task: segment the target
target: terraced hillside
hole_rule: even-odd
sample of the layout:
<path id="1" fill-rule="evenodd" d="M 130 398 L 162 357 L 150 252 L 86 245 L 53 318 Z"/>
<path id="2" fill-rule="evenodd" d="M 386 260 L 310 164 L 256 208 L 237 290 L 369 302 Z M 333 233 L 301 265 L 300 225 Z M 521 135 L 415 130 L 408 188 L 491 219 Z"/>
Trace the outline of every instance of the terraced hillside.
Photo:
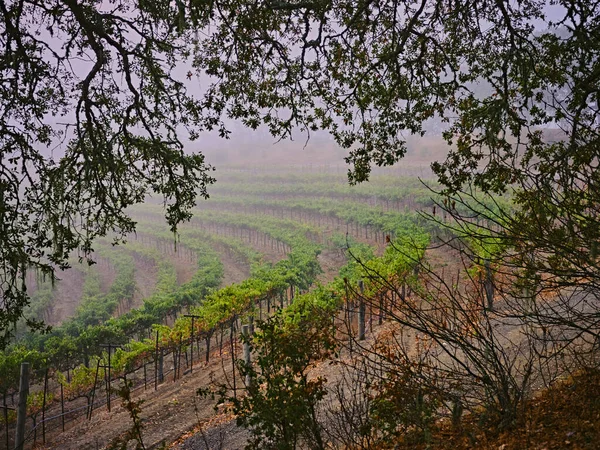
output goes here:
<path id="1" fill-rule="evenodd" d="M 168 373 L 175 385 L 182 386 L 208 374 L 186 375 L 201 361 L 214 361 L 214 351 L 223 362 L 209 370 L 213 377 L 235 380 L 231 357 L 240 350 L 236 338 L 244 321 L 251 317 L 261 318 L 315 290 L 315 286 L 336 283 L 342 268 L 346 277 L 361 269 L 348 260 L 349 254 L 390 261 L 386 249 L 390 242 L 426 242 L 440 230 L 417 212 L 432 209 L 431 191 L 415 178 L 374 177 L 368 185 L 349 188 L 344 177 L 336 174 L 294 175 L 294 169 L 277 174 L 224 170 L 210 200 L 201 202 L 194 212 L 194 218 L 174 235 L 162 224 L 163 207 L 150 202 L 130 210 L 139 226 L 123 245 L 112 246 L 109 240 L 97 242 L 95 258 L 97 263 L 88 267 L 76 264 L 53 285 L 36 285 L 35 296 L 47 291 L 47 298 L 36 302 L 30 312 L 38 317 L 52 317 L 55 327 L 48 335 L 23 337 L 20 347 L 13 348 L 14 354 L 1 360 L 3 370 L 15 374 L 21 349 L 26 348 L 36 370 L 33 382 L 46 387 L 45 419 L 36 416 L 36 425 L 29 438 L 57 443 L 57 448 L 82 448 L 88 445 L 104 445 L 128 425 L 117 412 L 91 413 L 108 401 L 108 377 L 116 384 L 123 375 L 147 392 L 148 400 L 143 413 L 149 418 L 158 415 L 163 433 L 154 433 L 174 440 L 181 432 L 194 426 L 196 419 L 190 400 L 176 400 L 178 394 L 164 384 Z M 188 405 L 177 414 L 178 426 L 171 426 L 167 405 L 172 401 Z M 16 389 L 16 375 L 2 380 L 9 401 Z M 48 381 L 44 384 L 45 366 L 50 368 Z M 108 342 L 117 350 L 111 350 L 109 366 Z M 85 437 L 75 438 L 85 428 Z M 149 394 L 154 382 L 158 390 Z M 9 420 L 9 441 L 13 423 Z"/>

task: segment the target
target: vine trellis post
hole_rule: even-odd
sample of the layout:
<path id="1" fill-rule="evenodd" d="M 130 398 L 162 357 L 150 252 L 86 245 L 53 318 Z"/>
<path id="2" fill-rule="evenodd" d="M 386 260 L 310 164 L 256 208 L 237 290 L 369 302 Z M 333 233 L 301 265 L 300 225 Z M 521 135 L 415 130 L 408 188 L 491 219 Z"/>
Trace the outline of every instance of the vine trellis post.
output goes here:
<path id="1" fill-rule="evenodd" d="M 0 406 L 0 408 L 3 408 L 4 414 L 4 422 L 6 427 L 5 434 L 6 446 L 6 450 L 10 450 L 9 434 L 8 421 L 8 410 L 15 410 L 15 408 L 9 407 L 6 403 L 6 396 L 4 399 L 4 404 Z"/>
<path id="2" fill-rule="evenodd" d="M 246 367 L 247 372 L 245 379 L 246 388 L 248 389 L 251 383 L 251 376 L 249 372 L 249 368 L 251 363 L 251 357 L 249 339 L 252 334 L 251 325 L 242 325 L 242 332 L 244 340 L 243 346 L 244 360 Z"/>
<path id="3" fill-rule="evenodd" d="M 42 441 L 45 446 L 46 440 L 46 425 L 45 421 L 46 403 L 46 399 L 48 388 L 48 379 L 49 369 L 47 365 L 46 366 L 44 376 L 43 398 L 42 413 Z"/>
<path id="4" fill-rule="evenodd" d="M 194 322 L 196 318 L 200 318 L 202 316 L 191 314 L 184 314 L 184 317 L 188 317 L 191 318 L 191 331 L 190 352 L 190 373 L 193 373 L 193 365 L 194 361 L 193 356 L 194 332 Z M 207 362 L 208 360 L 208 355 L 207 357 Z"/>
<path id="5" fill-rule="evenodd" d="M 20 378 L 19 393 L 19 397 L 17 411 L 17 424 L 15 434 L 15 450 L 21 450 L 24 448 L 25 428 L 27 404 L 27 399 L 29 392 L 29 362 L 23 362 L 21 365 Z"/>
<path id="6" fill-rule="evenodd" d="M 232 366 L 233 391 L 234 398 L 237 398 L 236 375 L 235 366 L 235 340 L 234 338 L 235 326 L 237 318 L 235 314 L 234 315 L 231 322 L 230 333 L 231 356 Z"/>
<path id="7" fill-rule="evenodd" d="M 88 413 L 88 420 L 91 420 L 92 416 L 93 409 L 95 397 L 95 392 L 98 379 L 98 375 L 100 366 L 100 359 L 98 359 L 97 364 L 93 387 L 91 397 L 91 403 L 89 404 Z"/>
<path id="8" fill-rule="evenodd" d="M 155 391 L 157 390 L 158 384 L 158 374 L 159 354 L 159 332 L 157 329 L 156 333 L 155 354 L 155 381 Z"/>
<path id="9" fill-rule="evenodd" d="M 108 365 L 106 366 L 107 370 L 107 409 L 110 413 L 111 409 L 111 404 L 110 400 L 111 394 L 111 355 L 112 351 L 122 346 L 109 343 L 110 344 L 102 344 L 99 346 L 108 349 Z"/>

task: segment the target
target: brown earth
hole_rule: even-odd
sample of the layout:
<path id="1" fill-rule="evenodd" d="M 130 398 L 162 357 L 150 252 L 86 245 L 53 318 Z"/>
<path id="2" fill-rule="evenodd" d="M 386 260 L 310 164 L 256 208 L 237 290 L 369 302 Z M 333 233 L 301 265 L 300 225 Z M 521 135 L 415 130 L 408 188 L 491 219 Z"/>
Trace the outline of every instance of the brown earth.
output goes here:
<path id="1" fill-rule="evenodd" d="M 142 417 L 145 425 L 144 442 L 147 448 L 154 448 L 162 442 L 171 443 L 203 424 L 212 424 L 208 438 L 212 439 L 209 448 L 217 448 L 222 435 L 229 439 L 226 449 L 243 448 L 246 438 L 245 431 L 237 429 L 227 415 L 215 416 L 213 408 L 214 401 L 197 399 L 196 392 L 197 388 L 209 386 L 213 380 L 220 382 L 231 380 L 232 371 L 228 350 L 223 350 L 223 359 L 218 358 L 219 349 L 215 349 L 208 366 L 196 362 L 193 373 L 188 373 L 174 382 L 171 377 L 155 391 L 151 387 L 146 391 L 138 391 L 134 393 L 134 400 L 142 399 Z M 127 412 L 122 406 L 114 406 L 110 414 L 106 409 L 95 411 L 91 420 L 80 419 L 72 428 L 64 433 L 52 436 L 51 444 L 46 448 L 65 449 L 92 449 L 101 448 L 118 435 L 126 431 L 132 425 Z M 318 257 L 324 272 L 319 278 L 319 282 L 326 283 L 332 280 L 347 259 L 340 252 L 326 249 Z M 237 282 L 247 277 L 248 271 L 235 256 L 222 249 L 217 248 L 225 266 L 225 282 Z M 249 242 L 253 247 L 264 254 L 266 259 L 274 262 L 284 257 L 284 253 L 267 245 L 261 245 L 259 240 Z M 358 237 L 366 242 L 372 243 L 373 234 L 369 232 L 369 238 L 365 238 L 359 229 Z M 335 230 L 345 230 L 346 225 L 338 225 Z M 322 369 L 334 373 L 335 368 Z M 113 399 L 113 405 L 119 402 Z M 201 433 L 196 439 L 202 439 Z"/>
<path id="2" fill-rule="evenodd" d="M 557 382 L 550 388 L 539 392 L 532 399 L 528 400 L 523 408 L 524 412 L 516 424 L 508 430 L 499 429 L 491 423 L 472 416 L 466 416 L 457 428 L 445 421 L 437 424 L 433 427 L 429 443 L 400 442 L 395 443 L 398 450 L 468 450 L 472 449 L 487 450 L 596 450 L 600 448 L 600 371 L 596 368 L 581 371 L 566 379 Z"/>
<path id="3" fill-rule="evenodd" d="M 168 259 L 175 269 L 177 278 L 177 284 L 180 285 L 184 284 L 191 280 L 197 269 L 197 257 L 195 252 L 184 245 L 178 243 L 176 247 L 172 242 L 167 242 L 162 239 L 158 239 L 150 234 L 140 232 L 134 235 L 130 238 L 138 243 L 161 251 L 161 256 Z"/>
<path id="4" fill-rule="evenodd" d="M 250 274 L 250 268 L 247 262 L 231 251 L 224 246 L 217 245 L 212 247 L 218 251 L 219 256 L 224 268 L 223 278 L 221 284 L 221 288 L 235 283 L 239 283 L 248 278 Z"/>
<path id="5" fill-rule="evenodd" d="M 246 433 L 230 423 L 227 416 L 216 416 L 213 409 L 214 401 L 196 398 L 196 389 L 209 386 L 214 380 L 221 382 L 232 381 L 231 358 L 226 340 L 222 353 L 224 358 L 219 358 L 219 349 L 214 342 L 210 363 L 206 365 L 199 363 L 195 364 L 193 373 L 188 373 L 173 383 L 172 374 L 167 375 L 167 380 L 154 391 L 151 385 L 147 391 L 142 390 L 134 393 L 134 400 L 143 400 L 142 409 L 142 417 L 146 428 L 144 432 L 144 443 L 147 448 L 156 448 L 162 441 L 170 444 L 192 430 L 197 429 L 200 424 L 224 422 L 229 439 L 227 449 L 242 448 L 246 441 Z M 82 418 L 64 433 L 53 436 L 52 441 L 46 448 L 59 449 L 90 449 L 103 448 L 114 437 L 126 431 L 131 424 L 127 411 L 121 406 L 114 406 L 109 414 L 106 409 L 95 411 L 90 422 Z M 346 260 L 332 251 L 324 251 L 320 258 L 324 271 L 322 282 L 329 282 Z M 227 265 L 228 278 L 233 279 L 242 275 L 245 270 L 239 267 L 234 268 L 227 256 L 223 261 Z M 219 439 L 218 431 L 216 439 L 211 433 L 215 446 Z M 113 399 L 113 405 L 119 402 Z M 241 381 L 237 379 L 238 387 Z"/>
<path id="6" fill-rule="evenodd" d="M 59 279 L 56 283 L 52 306 L 50 307 L 47 321 L 49 325 L 58 325 L 67 319 L 73 316 L 81 300 L 83 294 L 82 290 L 85 279 L 85 273 L 77 267 L 72 268 L 56 273 Z"/>
<path id="7" fill-rule="evenodd" d="M 81 301 L 83 293 L 83 287 L 85 280 L 85 273 L 83 265 L 74 265 L 73 267 L 64 271 L 58 271 L 56 275 L 58 279 L 55 285 L 55 292 L 53 298 L 53 303 L 48 310 L 47 324 L 55 326 L 59 325 L 66 320 L 73 317 Z M 98 271 L 101 287 L 101 292 L 106 293 L 110 288 L 116 276 L 116 272 L 114 268 L 107 259 L 101 258 L 96 258 L 97 263 L 93 268 Z"/>
<path id="8" fill-rule="evenodd" d="M 129 306 L 128 310 L 138 308 L 143 304 L 145 298 L 150 297 L 153 293 L 156 287 L 156 279 L 158 272 L 158 267 L 156 263 L 153 259 L 146 257 L 135 252 L 131 252 L 134 260 L 135 268 L 134 274 L 135 290 L 131 304 Z M 128 311 L 120 311 L 121 315 L 122 314 Z"/>
<path id="9" fill-rule="evenodd" d="M 318 256 L 318 260 L 324 272 L 317 277 L 318 281 L 324 285 L 333 281 L 333 280 L 338 274 L 340 269 L 347 261 L 346 257 L 337 250 L 324 249 Z"/>
<path id="10" fill-rule="evenodd" d="M 155 392 L 151 384 L 147 391 L 142 390 L 132 393 L 135 401 L 142 400 L 142 418 L 145 428 L 143 436 L 146 448 L 155 448 L 163 442 L 171 443 L 198 424 L 198 421 L 208 420 L 213 415 L 212 400 L 197 400 L 196 393 L 197 388 L 209 386 L 213 377 L 222 378 L 223 369 L 231 375 L 231 362 L 227 350 L 223 352 L 224 356 L 223 361 L 218 357 L 219 349 L 213 350 L 209 364 L 196 363 L 192 372 L 173 382 L 171 373 L 166 373 L 166 379 Z M 111 440 L 131 427 L 131 421 L 127 411 L 115 399 L 110 413 L 105 409 L 95 411 L 90 421 L 82 417 L 70 430 L 52 437 L 52 443 L 42 448 L 71 450 L 104 448 Z M 194 411 L 198 408 L 198 415 Z"/>

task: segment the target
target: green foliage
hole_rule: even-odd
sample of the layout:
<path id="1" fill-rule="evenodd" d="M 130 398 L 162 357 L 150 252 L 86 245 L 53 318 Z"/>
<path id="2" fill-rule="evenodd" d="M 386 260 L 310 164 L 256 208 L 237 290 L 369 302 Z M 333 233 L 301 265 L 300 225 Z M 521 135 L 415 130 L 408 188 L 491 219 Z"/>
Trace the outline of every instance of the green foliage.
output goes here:
<path id="1" fill-rule="evenodd" d="M 386 205 L 390 202 L 398 202 L 402 204 L 423 207 L 433 206 L 433 200 L 439 197 L 431 190 L 441 188 L 434 180 L 428 180 L 427 187 L 416 179 L 412 177 L 386 176 L 374 176 L 370 178 L 369 182 L 357 185 L 348 185 L 346 176 L 337 176 L 333 174 L 306 173 L 298 174 L 292 172 L 285 174 L 264 173 L 254 174 L 251 178 L 235 172 L 220 173 L 219 182 L 211 190 L 211 197 L 207 204 L 215 203 L 234 204 L 244 203 L 248 205 L 264 204 L 271 205 L 283 204 L 274 199 L 283 196 L 289 196 L 285 204 L 293 207 L 297 203 L 293 200 L 300 196 L 309 197 L 318 203 L 327 198 L 333 198 L 337 200 L 377 201 L 381 205 Z"/>
<path id="2" fill-rule="evenodd" d="M 100 292 L 97 274 L 91 269 L 86 281 L 82 310 L 86 314 L 80 314 L 53 330 L 51 334 L 30 339 L 28 343 L 31 347 L 44 348 L 51 360 L 64 369 L 74 366 L 81 361 L 85 367 L 93 366 L 92 357 L 99 357 L 104 352 L 100 345 L 105 342 L 124 345 L 123 349 L 115 353 L 113 362 L 116 373 L 138 367 L 153 354 L 153 341 L 146 339 L 137 341 L 132 338 L 147 335 L 149 328 L 160 329 L 161 347 L 174 348 L 190 336 L 190 320 L 183 318 L 178 319 L 173 327 L 156 327 L 168 316 L 173 316 L 184 308 L 191 308 L 192 312 L 201 316 L 196 332 L 207 331 L 236 315 L 251 311 L 258 299 L 276 295 L 293 285 L 301 289 L 308 289 L 320 272 L 320 267 L 316 258 L 320 249 L 304 236 L 315 231 L 309 227 L 299 227 L 304 233 L 297 234 L 298 225 L 291 230 L 280 227 L 280 223 L 275 220 L 263 223 L 257 220 L 251 224 L 258 229 L 286 242 L 290 247 L 288 257 L 273 266 L 255 266 L 252 277 L 238 285 L 232 285 L 216 291 L 223 273 L 223 267 L 216 254 L 207 244 L 203 234 L 194 229 L 182 229 L 180 241 L 198 254 L 198 269 L 191 281 L 175 289 L 168 289 L 174 282 L 173 268 L 166 264 L 159 265 L 159 289 L 150 297 L 145 299 L 142 307 L 131 311 L 117 318 L 108 318 L 102 325 L 93 323 L 92 317 L 106 317 L 108 308 L 114 304 L 109 299 L 132 292 L 128 287 L 132 283 L 133 267 L 131 256 L 122 251 L 110 256 L 115 265 L 119 264 L 119 272 L 116 280 L 124 280 L 112 286 L 105 302 Z M 172 235 L 166 230 L 159 230 L 142 222 L 141 229 L 161 239 L 172 239 Z M 133 244 L 128 248 L 149 255 L 153 253 Z M 226 216 L 223 220 L 235 218 L 239 220 L 239 216 Z M 243 252 L 250 257 L 255 253 Z M 101 311 L 94 315 L 91 311 Z"/>
<path id="3" fill-rule="evenodd" d="M 86 397 L 89 403 L 92 391 L 95 387 L 94 384 L 96 373 L 96 366 L 94 363 L 93 367 L 87 367 L 82 365 L 77 367 L 72 371 L 70 383 L 66 383 L 66 379 L 62 375 L 60 379 L 65 388 L 64 392 L 67 399 L 75 399 L 81 397 Z M 98 371 L 98 379 L 101 380 L 104 378 L 104 370 L 101 366 Z"/>
<path id="4" fill-rule="evenodd" d="M 351 242 L 352 246 L 348 247 L 349 262 L 339 270 L 339 275 L 332 284 L 332 289 L 336 292 L 349 295 L 348 289 L 350 289 L 352 297 L 358 290 L 359 281 L 363 281 L 363 290 L 367 296 L 372 296 L 384 287 L 389 288 L 391 280 L 403 283 L 412 280 L 414 267 L 419 265 L 424 257 L 425 251 L 430 241 L 430 234 L 422 228 L 410 223 L 407 228 L 399 230 L 398 237 L 386 247 L 384 254 L 380 258 L 374 255 L 372 249 L 365 245 Z"/>
<path id="5" fill-rule="evenodd" d="M 238 425 L 250 428 L 252 435 L 246 449 L 295 449 L 303 444 L 316 449 L 326 449 L 322 428 L 317 416 L 317 406 L 326 394 L 324 377 L 309 377 L 309 369 L 319 362 L 333 355 L 336 349 L 330 313 L 306 302 L 303 308 L 296 308 L 296 314 L 289 316 L 284 312 L 280 311 L 266 321 L 257 323 L 258 330 L 253 338 L 245 337 L 252 346 L 254 361 L 252 365 L 239 364 L 242 376 L 250 375 L 251 381 L 246 396 L 233 398 L 222 395 L 220 402 L 231 402 Z"/>
<path id="6" fill-rule="evenodd" d="M 251 128 L 266 126 L 276 136 L 289 137 L 297 126 L 303 131 L 328 130 L 341 147 L 350 151 L 346 161 L 354 165 L 348 173 L 351 184 L 369 179 L 372 167 L 395 164 L 407 151 L 406 135 L 422 136 L 432 130 L 449 145 L 447 157 L 432 164 L 442 199 L 452 200 L 444 209 L 465 226 L 464 231 L 477 256 L 496 255 L 519 277 L 517 288 L 553 291 L 572 286 L 584 296 L 598 291 L 598 206 L 600 198 L 598 117 L 600 109 L 596 87 L 600 70 L 599 9 L 570 0 L 547 3 L 538 1 L 462 2 L 335 2 L 320 0 L 307 2 L 275 2 L 266 9 L 262 3 L 228 2 L 231 17 L 199 41 L 196 61 L 200 72 L 205 71 L 215 80 L 206 93 L 207 104 L 242 121 Z M 592 339 L 597 339 L 596 306 L 589 304 L 590 315 L 576 311 L 579 323 L 574 328 L 591 329 Z M 512 205 L 495 205 L 498 196 L 509 192 Z M 481 218 L 483 210 L 486 231 L 469 225 Z M 546 322 L 551 325 L 558 316 L 552 312 Z M 464 197 L 470 197 L 469 205 L 460 204 Z"/>
<path id="7" fill-rule="evenodd" d="M 100 277 L 94 266 L 89 267 L 83 288 L 83 296 L 73 321 L 83 328 L 100 324 L 107 321 L 121 302 L 129 303 L 133 297 L 135 289 L 135 267 L 132 256 L 121 249 L 117 251 L 109 251 L 101 247 L 98 255 L 108 259 L 114 268 L 116 276 L 107 293 L 103 295 L 100 288 Z"/>
<path id="8" fill-rule="evenodd" d="M 331 199 L 316 199 L 268 200 L 252 198 L 237 197 L 220 199 L 219 204 L 240 206 L 249 204 L 259 207 L 274 207 L 290 209 L 296 212 L 314 212 L 329 217 L 337 218 L 347 223 L 357 223 L 363 226 L 370 226 L 383 232 L 393 234 L 403 232 L 406 227 L 423 226 L 432 227 L 436 225 L 427 221 L 415 212 L 409 213 L 385 212 L 378 208 L 365 204 L 353 201 L 346 201 Z"/>
<path id="9" fill-rule="evenodd" d="M 149 360 L 153 358 L 155 350 L 155 341 L 151 339 L 147 339 L 140 341 L 131 339 L 123 348 L 117 348 L 111 360 L 111 365 L 115 374 L 124 374 L 132 372 L 140 367 Z"/>
<path id="10" fill-rule="evenodd" d="M 103 350 L 99 345 L 107 341 L 116 344 L 125 344 L 132 338 L 147 333 L 153 324 L 160 323 L 169 315 L 173 315 L 183 308 L 198 303 L 213 289 L 219 285 L 223 272 L 223 268 L 214 251 L 199 239 L 189 239 L 185 243 L 198 253 L 198 269 L 190 282 L 176 288 L 173 268 L 169 263 L 159 264 L 157 289 L 153 295 L 145 300 L 141 308 L 129 312 L 117 318 L 110 316 L 119 299 L 127 299 L 133 295 L 134 283 L 133 273 L 134 267 L 132 257 L 122 249 L 113 253 L 108 253 L 118 271 L 115 281 L 106 295 L 101 295 L 98 275 L 93 265 L 89 270 L 84 287 L 84 293 L 81 305 L 76 316 L 56 328 L 50 334 L 33 339 L 33 335 L 26 343 L 30 348 L 44 348 L 52 361 L 62 368 L 73 367 L 80 361 L 89 366 L 91 357 L 101 355 Z M 146 252 L 133 244 L 130 248 Z M 132 361 L 126 364 L 138 364 Z M 138 360 L 132 355 L 131 360 Z"/>
<path id="11" fill-rule="evenodd" d="M 35 417 L 41 412 L 44 405 L 44 391 L 40 391 L 35 393 L 30 393 L 27 398 L 27 415 L 31 417 Z M 50 404 L 54 398 L 54 394 L 51 392 L 46 392 L 46 405 Z"/>
<path id="12" fill-rule="evenodd" d="M 12 348 L 10 352 L 0 352 L 0 393 L 5 394 L 10 391 L 16 392 L 18 390 L 21 362 L 29 362 L 31 371 L 38 367 L 42 367 L 43 356 L 38 351 L 29 349 L 23 346 L 17 346 Z"/>
<path id="13" fill-rule="evenodd" d="M 51 280 L 42 280 L 36 280 L 36 289 L 30 297 L 30 304 L 24 311 L 24 316 L 38 320 L 44 320 L 46 311 L 53 301 L 55 290 L 55 283 Z"/>
<path id="14" fill-rule="evenodd" d="M 184 73 L 177 77 L 173 68 L 191 56 L 187 45 L 194 34 L 185 21 L 174 27 L 174 19 L 181 14 L 177 4 L 142 2 L 133 7 L 122 2 L 114 6 L 118 10 L 127 9 L 127 19 L 107 11 L 97 3 L 82 4 L 71 0 L 57 7 L 29 1 L 20 5 L 8 5 L 3 13 L 7 38 L 2 43 L 3 58 L 12 63 L 2 68 L 2 80 L 14 80 L 4 84 L 0 127 L 5 131 L 0 147 L 0 195 L 2 231 L 0 235 L 2 270 L 0 275 L 6 307 L 0 309 L 0 348 L 8 344 L 13 324 L 20 318 L 29 301 L 24 281 L 26 272 L 33 270 L 52 279 L 56 268 L 68 267 L 70 254 L 76 252 L 85 259 L 91 252 L 96 238 L 115 231 L 119 239 L 136 228 L 126 211 L 127 206 L 142 202 L 148 193 L 158 194 L 166 203 L 166 220 L 173 229 L 189 217 L 198 195 L 207 197 L 206 186 L 214 181 L 202 155 L 183 152 L 182 133 L 191 139 L 197 138 L 199 129 L 217 127 L 218 121 L 203 121 L 201 103 L 187 92 Z M 83 54 L 89 55 L 89 64 L 81 67 L 71 63 Z M 69 42 L 68 46 L 48 45 L 49 36 L 57 42 Z M 40 325 L 28 319 L 29 326 Z M 57 152 L 41 150 L 60 148 Z"/>

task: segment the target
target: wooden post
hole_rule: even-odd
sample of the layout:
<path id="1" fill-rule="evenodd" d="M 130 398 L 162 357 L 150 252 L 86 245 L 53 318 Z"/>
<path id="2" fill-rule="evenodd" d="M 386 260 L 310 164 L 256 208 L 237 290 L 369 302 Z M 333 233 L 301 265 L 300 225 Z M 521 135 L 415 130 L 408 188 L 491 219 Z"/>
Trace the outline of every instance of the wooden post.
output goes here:
<path id="1" fill-rule="evenodd" d="M 160 349 L 159 353 L 158 380 L 160 383 L 164 382 L 164 349 Z"/>
<path id="2" fill-rule="evenodd" d="M 343 308 L 344 320 L 345 325 L 347 330 L 349 351 L 352 355 L 352 336 L 353 332 L 352 321 L 352 314 L 351 310 L 353 307 L 349 291 L 348 280 L 344 277 L 344 283 L 346 304 L 344 306 L 343 302 L 341 306 Z"/>
<path id="3" fill-rule="evenodd" d="M 158 368 L 159 360 L 158 362 L 159 356 L 159 331 L 157 330 L 156 334 L 155 355 L 155 391 L 157 390 L 158 382 Z"/>
<path id="4" fill-rule="evenodd" d="M 26 417 L 27 399 L 29 392 L 29 363 L 24 361 L 21 365 L 20 377 L 19 394 L 17 413 L 17 423 L 15 435 L 15 450 L 23 450 L 24 446 L 25 429 Z"/>
<path id="5" fill-rule="evenodd" d="M 180 335 L 179 345 L 178 356 L 178 378 L 181 378 L 181 364 L 182 366 L 181 359 L 181 355 L 183 348 L 183 337 L 184 336 Z M 187 350 L 186 352 L 186 359 L 187 357 Z"/>
<path id="6" fill-rule="evenodd" d="M 112 350 L 120 347 L 120 346 L 108 343 L 110 344 L 103 344 L 99 347 L 104 347 L 108 349 L 108 355 L 107 388 L 107 409 L 109 413 L 111 410 L 111 404 L 110 400 L 111 396 L 111 356 Z"/>
<path id="7" fill-rule="evenodd" d="M 175 382 L 177 377 L 178 365 L 178 353 L 179 355 L 177 348 L 173 351 L 173 382 Z"/>
<path id="8" fill-rule="evenodd" d="M 190 368 L 190 373 L 193 373 L 193 361 L 194 363 L 193 354 L 194 333 L 194 323 L 195 319 L 200 317 L 201 316 L 190 314 L 185 314 L 184 317 L 190 317 L 191 319 L 191 338 L 190 361 L 191 359 Z M 208 362 L 208 357 L 207 360 Z"/>
<path id="9" fill-rule="evenodd" d="M 65 431 L 64 404 L 64 388 L 62 382 L 60 385 L 61 405 L 61 415 L 62 429 L 63 433 Z"/>
<path id="10" fill-rule="evenodd" d="M 236 388 L 235 359 L 235 342 L 234 335 L 235 319 L 236 321 L 235 315 L 231 322 L 230 333 L 231 356 L 232 364 L 233 389 L 234 398 L 237 398 Z"/>
<path id="11" fill-rule="evenodd" d="M 222 323 L 220 326 L 220 336 L 221 338 L 219 342 L 219 357 L 222 358 L 223 345 L 224 335 L 224 326 Z"/>
<path id="12" fill-rule="evenodd" d="M 6 395 L 5 393 L 3 401 L 3 405 L 2 407 L 4 411 L 4 420 L 6 427 L 5 437 L 6 445 L 6 450 L 10 450 L 9 434 L 8 425 L 8 410 L 14 410 L 14 408 L 8 407 L 6 403 Z"/>
<path id="13" fill-rule="evenodd" d="M 248 340 L 251 334 L 249 325 L 243 325 L 242 330 L 244 341 L 243 346 L 244 360 L 248 371 L 250 366 L 251 362 L 250 346 Z M 249 373 L 247 373 L 245 379 L 246 389 L 250 386 L 251 381 L 251 377 Z"/>
<path id="14" fill-rule="evenodd" d="M 100 359 L 98 359 L 97 364 L 97 368 L 92 392 L 91 403 L 89 406 L 88 415 L 88 420 L 91 420 L 92 416 L 94 402 L 95 396 L 96 385 L 98 380 L 98 376 L 100 365 Z"/>
<path id="15" fill-rule="evenodd" d="M 259 309 L 259 320 L 263 321 L 262 320 L 262 306 L 263 300 L 261 299 L 260 298 L 258 303 Z"/>
<path id="16" fill-rule="evenodd" d="M 45 370 L 44 383 L 43 397 L 42 414 L 42 439 L 44 445 L 46 443 L 45 434 L 45 417 L 46 403 L 46 399 L 48 387 L 48 368 L 47 366 Z"/>
<path id="17" fill-rule="evenodd" d="M 206 355 L 205 360 L 207 364 L 209 362 L 210 352 L 210 346 L 212 334 L 214 333 L 214 330 L 209 330 L 206 337 Z"/>
<path id="18" fill-rule="evenodd" d="M 193 355 L 194 335 L 194 321 L 195 317 L 191 317 L 191 326 L 190 347 L 190 373 L 193 373 Z"/>

